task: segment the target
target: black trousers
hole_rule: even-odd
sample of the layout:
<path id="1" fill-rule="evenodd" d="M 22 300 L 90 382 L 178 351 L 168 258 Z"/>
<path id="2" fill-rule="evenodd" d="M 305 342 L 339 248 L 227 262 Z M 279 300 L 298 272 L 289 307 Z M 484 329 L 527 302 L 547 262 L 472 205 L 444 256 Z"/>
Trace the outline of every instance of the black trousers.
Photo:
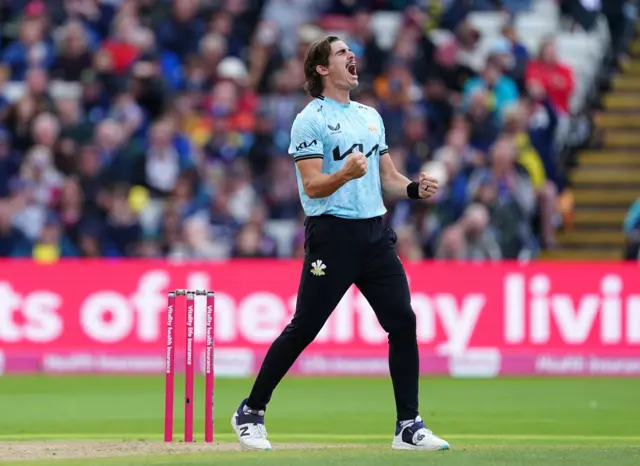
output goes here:
<path id="1" fill-rule="evenodd" d="M 270 347 L 246 404 L 251 408 L 265 410 L 273 391 L 301 353 L 315 338 L 347 290 L 355 284 L 372 307 L 383 329 L 388 333 L 389 347 L 389 364 L 396 404 L 398 420 L 414 419 L 418 414 L 419 359 L 416 335 L 416 319 L 410 303 L 409 287 L 404 269 L 395 249 L 396 235 L 379 217 L 361 220 L 343 219 L 331 216 L 307 217 L 305 236 L 305 258 L 298 293 L 296 310 L 292 320 Z"/>

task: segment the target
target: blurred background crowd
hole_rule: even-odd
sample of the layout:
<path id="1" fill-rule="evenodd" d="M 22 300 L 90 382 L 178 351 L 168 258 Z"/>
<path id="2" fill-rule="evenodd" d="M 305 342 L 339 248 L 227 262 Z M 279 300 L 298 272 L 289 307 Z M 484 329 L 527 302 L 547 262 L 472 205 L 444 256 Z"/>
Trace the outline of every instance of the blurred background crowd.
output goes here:
<path id="1" fill-rule="evenodd" d="M 361 85 L 351 98 L 376 108 L 384 119 L 390 152 L 398 168 L 413 179 L 423 169 L 440 176 L 442 189 L 431 202 L 389 201 L 388 221 L 397 230 L 399 256 L 410 261 L 424 258 L 491 260 L 534 257 L 543 249 L 556 247 L 555 233 L 560 226 L 565 173 L 561 157 L 573 116 L 570 104 L 575 86 L 574 71 L 561 60 L 552 37 L 534 51 L 524 46 L 513 23 L 508 23 L 484 54 L 477 49 L 481 34 L 465 18 L 473 10 L 504 10 L 516 17 L 536 0 L 5 0 L 2 5 L 0 56 L 0 256 L 30 257 L 47 262 L 62 257 L 156 257 L 222 259 L 232 257 L 299 257 L 303 255 L 303 221 L 292 158 L 287 153 L 292 119 L 310 101 L 303 91 L 303 57 L 310 42 L 337 30 L 356 54 Z M 633 1 L 561 1 L 563 14 L 579 27 L 589 28 L 592 11 L 603 11 L 612 32 L 611 69 L 615 69 L 632 35 L 622 12 Z M 373 15 L 383 10 L 402 13 L 401 33 L 383 47 L 371 24 Z M 452 40 L 434 41 L 430 30 L 450 30 Z"/>

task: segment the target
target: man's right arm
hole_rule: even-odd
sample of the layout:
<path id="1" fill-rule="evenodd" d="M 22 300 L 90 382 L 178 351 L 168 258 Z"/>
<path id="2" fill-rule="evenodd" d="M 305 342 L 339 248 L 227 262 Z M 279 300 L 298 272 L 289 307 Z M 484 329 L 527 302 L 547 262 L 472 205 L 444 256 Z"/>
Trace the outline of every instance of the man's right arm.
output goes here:
<path id="1" fill-rule="evenodd" d="M 366 173 L 367 163 L 366 158 L 363 154 L 353 153 L 341 169 L 331 174 L 322 173 L 324 152 L 322 135 L 316 120 L 306 118 L 300 114 L 294 122 L 291 134 L 291 141 L 289 152 L 293 156 L 299 170 L 304 190 L 309 198 L 322 198 L 330 196 L 350 180 L 361 177 Z"/>
<path id="2" fill-rule="evenodd" d="M 305 159 L 297 162 L 301 177 L 304 190 L 309 198 L 322 198 L 330 196 L 351 179 L 341 170 L 331 174 L 326 174 L 322 173 L 322 159 Z"/>

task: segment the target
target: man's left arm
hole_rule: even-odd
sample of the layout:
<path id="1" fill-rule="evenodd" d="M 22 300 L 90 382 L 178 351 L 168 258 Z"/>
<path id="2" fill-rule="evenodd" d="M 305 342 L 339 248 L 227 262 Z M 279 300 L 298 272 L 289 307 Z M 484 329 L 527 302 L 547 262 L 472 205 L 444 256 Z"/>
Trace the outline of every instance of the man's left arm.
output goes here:
<path id="1" fill-rule="evenodd" d="M 438 190 L 438 182 L 435 178 L 429 177 L 425 172 L 421 173 L 418 182 L 412 182 L 405 176 L 398 172 L 389 154 L 387 153 L 380 157 L 380 172 L 383 194 L 394 198 L 427 199 L 433 195 Z"/>
<path id="2" fill-rule="evenodd" d="M 425 173 L 421 173 L 418 182 L 412 182 L 405 176 L 398 172 L 389 154 L 384 125 L 381 117 L 379 117 L 380 131 L 380 138 L 379 143 L 380 149 L 380 173 L 382 189 L 384 195 L 398 199 L 399 198 L 426 199 L 432 196 L 438 190 L 438 183 L 436 179 L 430 177 Z"/>

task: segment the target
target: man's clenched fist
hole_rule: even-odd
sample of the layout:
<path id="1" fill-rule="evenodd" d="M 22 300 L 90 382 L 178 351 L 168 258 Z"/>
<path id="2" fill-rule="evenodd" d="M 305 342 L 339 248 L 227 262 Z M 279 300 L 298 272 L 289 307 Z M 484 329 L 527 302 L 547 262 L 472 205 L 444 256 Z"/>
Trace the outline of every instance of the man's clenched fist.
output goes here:
<path id="1" fill-rule="evenodd" d="M 356 152 L 351 155 L 348 158 L 342 169 L 346 175 L 350 180 L 360 178 L 367 173 L 367 160 L 364 154 L 359 152 Z"/>
<path id="2" fill-rule="evenodd" d="M 418 194 L 421 199 L 427 199 L 434 195 L 438 189 L 438 180 L 434 178 L 429 176 L 424 172 L 422 172 L 419 177 L 419 187 Z"/>

